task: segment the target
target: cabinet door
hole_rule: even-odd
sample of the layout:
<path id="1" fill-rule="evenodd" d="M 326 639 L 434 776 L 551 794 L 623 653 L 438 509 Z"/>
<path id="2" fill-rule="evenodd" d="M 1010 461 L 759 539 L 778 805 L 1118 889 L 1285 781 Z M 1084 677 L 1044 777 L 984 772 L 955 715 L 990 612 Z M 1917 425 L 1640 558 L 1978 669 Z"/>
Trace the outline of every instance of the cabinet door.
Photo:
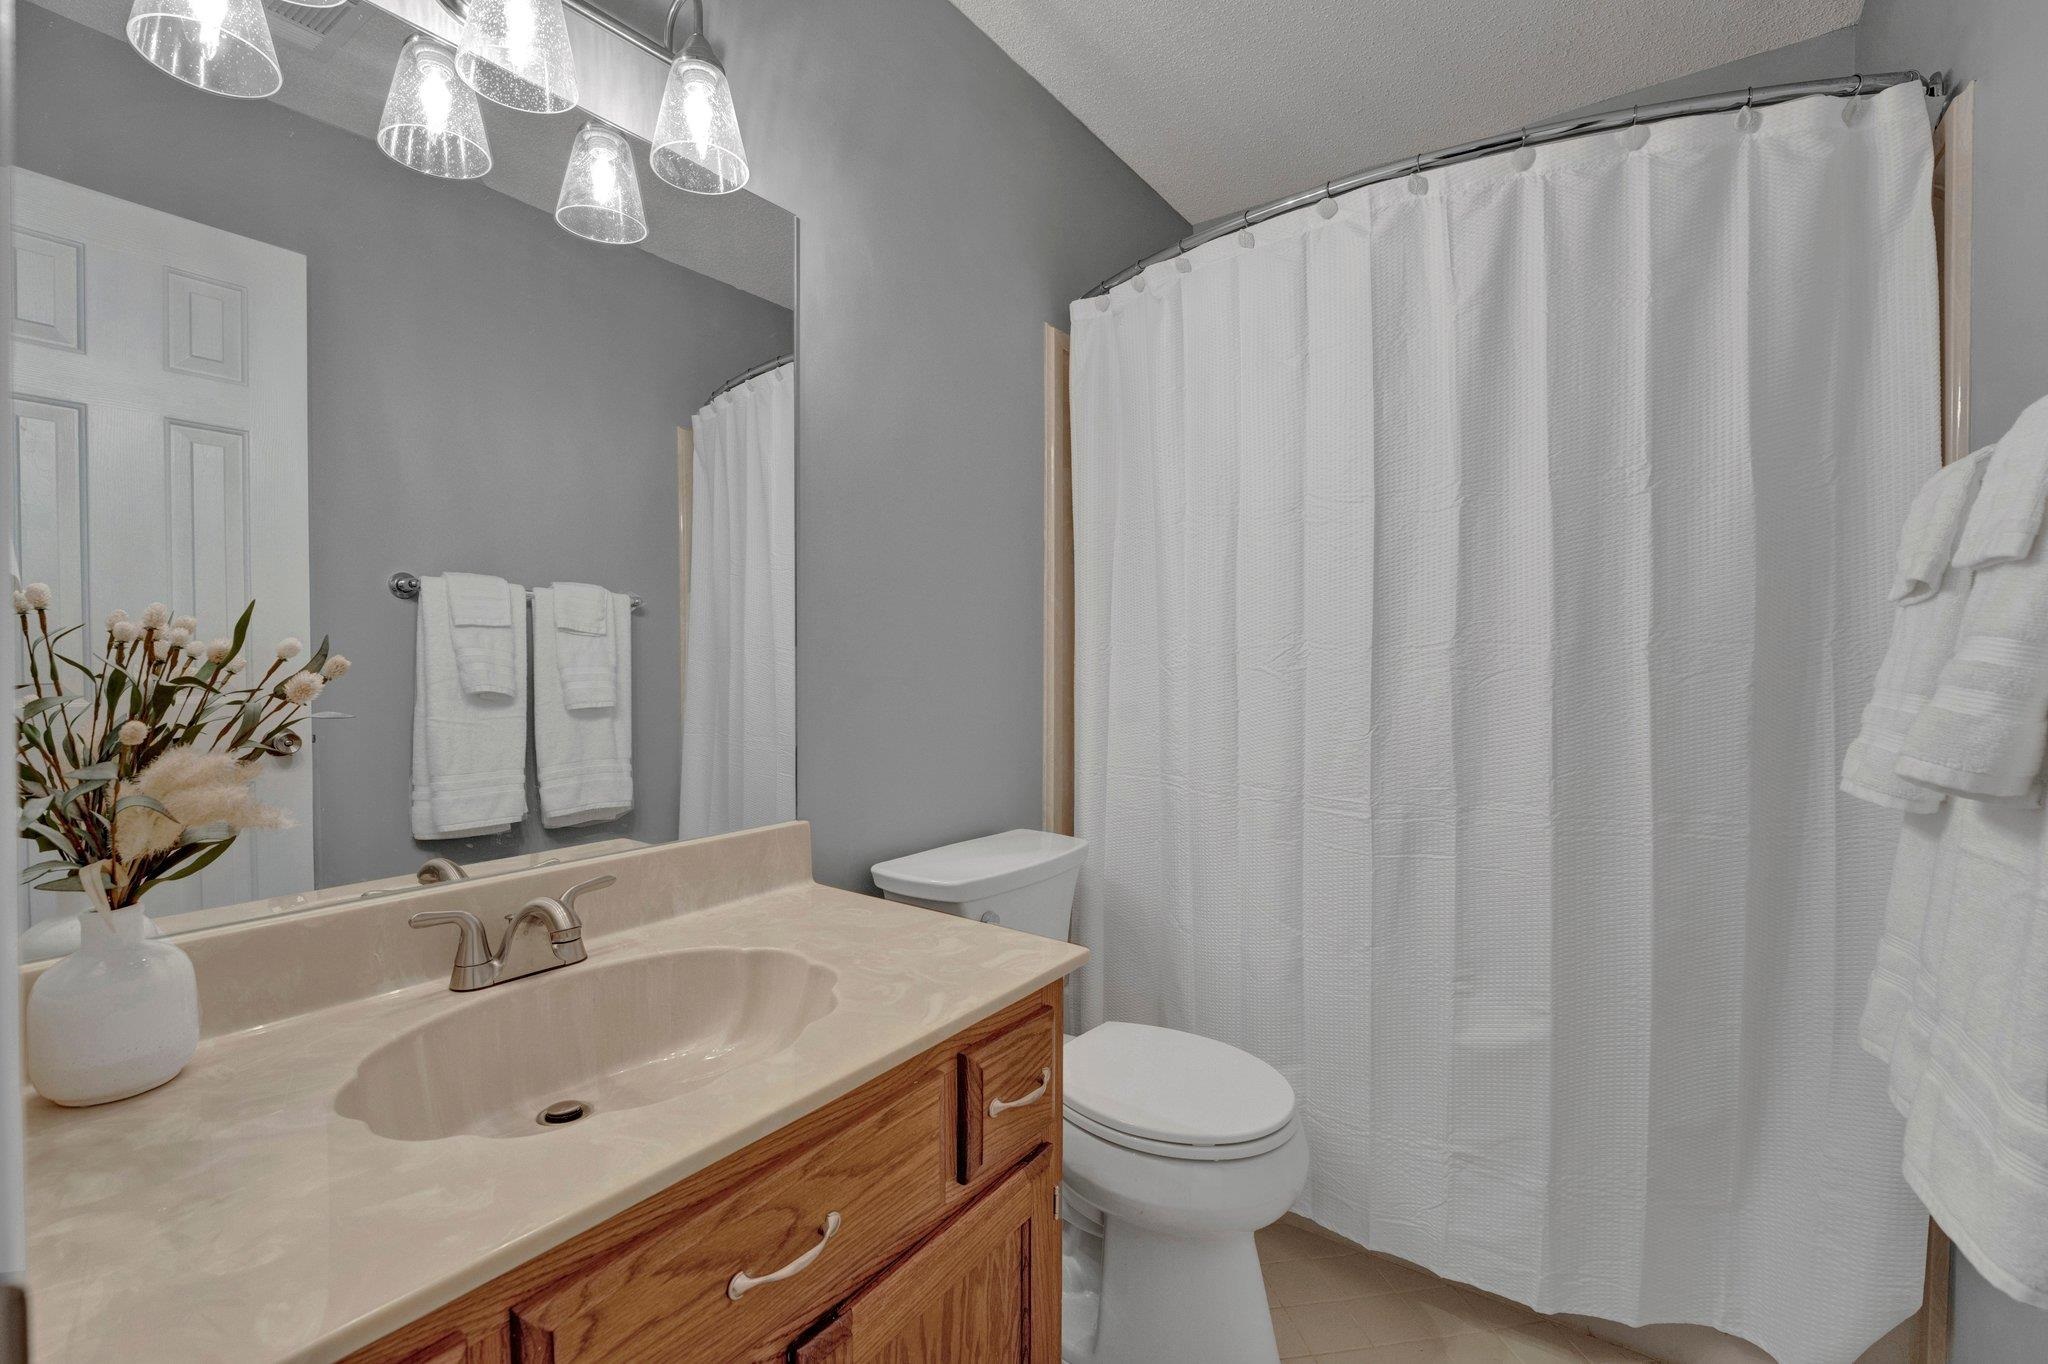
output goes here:
<path id="1" fill-rule="evenodd" d="M 847 1303 L 831 1323 L 791 1353 L 798 1364 L 1059 1364 L 1060 1238 L 1054 1215 L 1055 1165 L 1048 1150 L 1017 1171 Z"/>

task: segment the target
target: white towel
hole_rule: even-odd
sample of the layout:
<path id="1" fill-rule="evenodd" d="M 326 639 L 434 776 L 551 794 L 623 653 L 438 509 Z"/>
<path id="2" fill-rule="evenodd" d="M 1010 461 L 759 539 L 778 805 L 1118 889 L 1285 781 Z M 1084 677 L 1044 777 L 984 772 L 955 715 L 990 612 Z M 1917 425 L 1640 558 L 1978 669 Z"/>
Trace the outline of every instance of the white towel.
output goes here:
<path id="1" fill-rule="evenodd" d="M 1974 573 L 1952 655 L 1943 669 L 1933 697 L 1923 706 L 1907 732 L 1894 770 L 1900 777 L 1957 794 L 1990 799 L 2027 799 L 2040 770 L 2048 737 L 2048 537 L 2038 537 L 2033 550 L 2022 561 L 1994 563 Z M 1980 499 L 1990 493 L 1988 478 Z"/>
<path id="2" fill-rule="evenodd" d="M 2028 408 L 1994 447 L 1976 503 L 1954 557 L 1959 566 L 1972 569 L 2025 559 L 2034 547 L 2048 500 L 2048 398 L 2040 399 Z"/>
<path id="3" fill-rule="evenodd" d="M 2048 1307 L 2048 889 L 2042 874 L 2048 839 L 2042 812 L 1961 800 L 1932 816 L 1908 816 L 1899 851 L 1888 922 L 1860 1034 L 1864 1046 L 1889 1064 L 1891 1096 L 1905 1118 L 1903 1171 L 1908 1182 L 1946 1232 L 1990 1282 L 2022 1302 Z"/>
<path id="4" fill-rule="evenodd" d="M 612 708 L 616 703 L 615 683 L 616 659 L 610 628 L 611 593 L 593 584 L 555 582 L 553 586 L 554 640 L 558 675 L 563 703 L 569 710 Z"/>
<path id="5" fill-rule="evenodd" d="M 427 840 L 499 833 L 521 820 L 526 812 L 526 652 L 523 610 L 507 632 L 513 655 L 513 686 L 510 695 L 472 694 L 461 683 L 446 585 L 441 578 L 424 578 L 418 605 L 411 785 L 411 822 L 414 839 Z"/>
<path id="6" fill-rule="evenodd" d="M 1895 768 L 1906 734 L 1933 693 L 1955 643 L 1971 578 L 1971 571 L 1951 566 L 1950 560 L 1987 460 L 1981 451 L 1944 468 L 1928 480 L 1914 500 L 1901 533 L 1898 577 L 1890 594 L 1896 603 L 1891 639 L 1862 718 L 1861 729 L 1846 751 L 1840 786 L 1844 792 L 1880 806 L 1918 813 L 1934 811 L 1944 797 L 1942 792 L 1896 774 Z"/>
<path id="7" fill-rule="evenodd" d="M 570 709 L 566 702 L 557 652 L 563 640 L 573 637 L 559 629 L 557 593 L 551 588 L 534 592 L 535 658 L 535 738 L 543 826 L 558 827 L 596 823 L 620 817 L 633 807 L 630 597 L 606 592 L 608 637 L 611 642 L 614 665 L 610 684 L 615 703 L 609 707 Z"/>
<path id="8" fill-rule="evenodd" d="M 514 636 L 525 622 L 523 591 L 499 577 L 462 573 L 444 574 L 447 608 L 452 628 L 454 655 L 461 686 L 470 695 L 510 697 L 519 690 L 522 674 L 516 664 Z"/>

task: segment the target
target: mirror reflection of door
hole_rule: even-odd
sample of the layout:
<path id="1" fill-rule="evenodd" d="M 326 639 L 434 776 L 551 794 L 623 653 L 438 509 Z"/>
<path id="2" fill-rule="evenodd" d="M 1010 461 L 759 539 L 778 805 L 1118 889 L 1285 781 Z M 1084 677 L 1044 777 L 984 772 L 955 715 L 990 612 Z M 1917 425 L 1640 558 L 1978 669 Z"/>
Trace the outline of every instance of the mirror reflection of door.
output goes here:
<path id="1" fill-rule="evenodd" d="M 94 651 L 104 645 L 104 618 L 117 607 L 136 614 L 156 600 L 200 621 L 200 641 L 227 635 L 245 604 L 260 599 L 245 652 L 259 668 L 276 641 L 308 630 L 306 271 L 304 256 L 18 169 L 14 174 L 16 535 L 23 581 L 46 581 L 53 590 L 52 628 L 84 622 Z M 299 891 L 312 884 L 311 752 L 268 764 L 258 788 L 265 800 L 286 810 L 294 827 L 245 838 L 199 875 L 152 890 L 147 909 L 157 915 Z M 77 909 L 74 895 L 26 895 L 24 927 Z"/>

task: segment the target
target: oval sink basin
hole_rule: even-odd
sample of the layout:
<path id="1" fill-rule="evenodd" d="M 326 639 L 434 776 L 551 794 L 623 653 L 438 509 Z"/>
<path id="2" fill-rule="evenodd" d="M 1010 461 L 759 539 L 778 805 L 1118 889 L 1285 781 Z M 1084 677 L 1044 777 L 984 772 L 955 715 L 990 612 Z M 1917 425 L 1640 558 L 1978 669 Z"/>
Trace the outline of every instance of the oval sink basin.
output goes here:
<path id="1" fill-rule="evenodd" d="M 458 1006 L 368 1053 L 336 1097 L 335 1110 L 383 1136 L 401 1140 L 434 1140 L 459 1135 L 502 1137 L 537 1136 L 605 1110 L 632 1108 L 673 1098 L 738 1067 L 773 1056 L 834 1007 L 835 973 L 795 952 L 773 949 L 704 948 L 574 965 L 477 991 Z M 540 1119 L 542 1109 L 555 1109 L 549 1122 Z"/>

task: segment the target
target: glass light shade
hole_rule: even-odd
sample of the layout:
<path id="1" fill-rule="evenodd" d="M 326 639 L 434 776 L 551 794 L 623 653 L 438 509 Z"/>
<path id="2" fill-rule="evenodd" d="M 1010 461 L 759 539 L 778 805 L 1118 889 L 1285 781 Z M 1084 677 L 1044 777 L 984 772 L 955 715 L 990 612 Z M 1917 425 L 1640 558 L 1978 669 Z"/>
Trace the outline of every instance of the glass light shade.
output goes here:
<path id="1" fill-rule="evenodd" d="M 568 232 L 606 244 L 631 244 L 646 238 L 648 232 L 632 147 L 619 132 L 594 122 L 585 124 L 576 136 L 558 199 L 556 219 Z"/>
<path id="2" fill-rule="evenodd" d="M 377 143 L 388 156 L 412 169 L 439 178 L 470 179 L 487 175 L 493 163 L 476 94 L 457 75 L 454 53 L 423 36 L 415 36 L 401 49 L 377 132 Z"/>
<path id="3" fill-rule="evenodd" d="M 749 171 L 729 83 L 701 37 L 693 37 L 671 66 L 657 120 L 651 157 L 652 168 L 661 179 L 683 190 L 703 194 L 725 194 L 745 186 Z"/>
<path id="4" fill-rule="evenodd" d="M 485 98 L 510 108 L 536 113 L 558 113 L 575 107 L 579 96 L 575 69 L 561 0 L 469 0 L 465 7 L 456 65 L 463 80 Z"/>
<path id="5" fill-rule="evenodd" d="M 260 0 L 135 0 L 125 32 L 132 47 L 154 66 L 185 83 L 210 92 L 240 98 L 264 98 L 281 88 L 281 70 Z"/>

